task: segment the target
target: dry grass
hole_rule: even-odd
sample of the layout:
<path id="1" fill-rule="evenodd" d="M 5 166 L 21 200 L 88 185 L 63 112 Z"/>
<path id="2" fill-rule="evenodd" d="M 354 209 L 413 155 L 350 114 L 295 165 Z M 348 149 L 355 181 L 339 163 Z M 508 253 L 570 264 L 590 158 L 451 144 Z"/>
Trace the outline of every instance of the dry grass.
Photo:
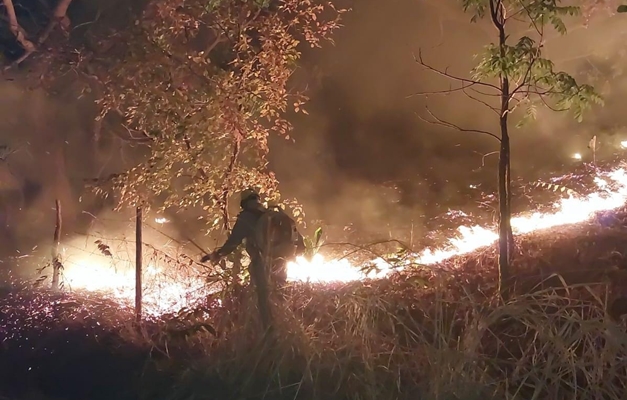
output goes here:
<path id="1" fill-rule="evenodd" d="M 226 392 L 235 391 L 246 398 L 363 399 L 548 399 L 622 399 L 627 371 L 627 338 L 624 323 L 607 315 L 608 304 L 614 301 L 621 288 L 622 269 L 627 265 L 620 251 L 627 247 L 627 237 L 619 220 L 613 226 L 604 228 L 594 222 L 584 227 L 568 228 L 521 239 L 515 263 L 519 279 L 512 283 L 513 297 L 505 303 L 494 295 L 495 259 L 491 250 L 452 260 L 438 270 L 416 267 L 387 280 L 330 286 L 296 285 L 290 289 L 285 303 L 280 303 L 280 338 L 274 342 L 261 342 L 251 296 L 245 296 L 240 305 L 213 315 L 209 319 L 223 335 L 216 338 L 209 334 L 196 336 L 194 351 L 205 355 L 196 359 L 193 369 L 186 371 L 171 399 L 188 399 L 194 394 L 210 392 L 204 382 L 219 382 Z"/>
<path id="2" fill-rule="evenodd" d="M 627 264 L 622 254 L 627 247 L 627 237 L 620 218 L 604 229 L 596 223 L 521 239 L 515 264 L 519 272 L 507 302 L 494 295 L 495 260 L 491 250 L 451 260 L 439 269 L 415 267 L 388 280 L 319 287 L 301 284 L 288 288 L 285 301 L 276 303 L 277 333 L 271 340 L 262 340 L 251 291 L 246 291 L 237 299 L 219 308 L 211 298 L 205 308 L 146 324 L 140 331 L 126 321 L 131 314 L 92 299 L 75 299 L 73 307 L 87 312 L 48 313 L 50 298 L 38 293 L 38 300 L 14 298 L 1 304 L 3 327 L 10 321 L 35 321 L 16 339 L 4 343 L 0 356 L 0 366 L 19 357 L 30 357 L 31 362 L 43 359 L 63 371 L 64 359 L 75 357 L 76 349 L 93 356 L 87 362 L 129 377 L 112 383 L 104 377 L 94 385 L 110 385 L 104 396 L 86 389 L 78 395 L 61 394 L 62 385 L 57 381 L 56 392 L 40 383 L 55 368 L 51 367 L 37 375 L 38 389 L 65 399 L 137 398 L 177 400 L 200 399 L 337 399 L 366 400 L 397 399 L 458 400 L 483 399 L 623 399 L 627 380 L 627 335 L 624 322 L 608 315 L 609 303 L 621 303 L 622 286 L 620 279 Z M 40 349 L 60 346 L 53 355 L 44 357 L 41 352 L 20 350 L 12 343 L 27 343 Z M 6 315 L 9 305 L 41 304 L 37 310 L 20 305 L 22 313 Z M 13 372 L 1 382 L 14 384 L 20 374 Z M 70 335 L 75 342 L 70 347 L 58 345 Z M 48 310 L 45 324 L 33 316 L 44 311 Z M 12 369 L 5 365 L 0 375 Z M 68 369 L 63 372 L 69 377 L 74 370 Z"/>

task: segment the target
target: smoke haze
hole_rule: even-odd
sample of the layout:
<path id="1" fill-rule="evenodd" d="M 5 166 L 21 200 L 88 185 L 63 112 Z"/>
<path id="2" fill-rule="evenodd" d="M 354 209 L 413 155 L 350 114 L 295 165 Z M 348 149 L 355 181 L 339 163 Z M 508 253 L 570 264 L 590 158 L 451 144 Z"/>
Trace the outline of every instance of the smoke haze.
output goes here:
<path id="1" fill-rule="evenodd" d="M 310 214 L 335 225 L 353 224 L 366 231 L 376 231 L 388 226 L 428 226 L 433 217 L 450 209 L 472 209 L 476 190 L 492 191 L 496 189 L 496 155 L 482 156 L 497 149 L 496 142 L 488 136 L 459 132 L 423 122 L 419 117 L 430 119 L 425 105 L 438 117 L 466 128 L 494 130 L 497 122 L 490 110 L 459 93 L 443 96 L 411 97 L 414 93 L 447 90 L 452 83 L 421 67 L 414 59 L 421 49 L 425 63 L 465 78 L 477 61 L 472 57 L 496 37 L 487 23 L 471 24 L 455 0 L 436 1 L 396 0 L 384 3 L 374 0 L 362 0 L 351 3 L 353 10 L 344 18 L 345 26 L 336 36 L 336 46 L 306 54 L 300 78 L 310 86 L 309 116 L 294 118 L 296 143 L 274 141 L 272 159 L 285 191 L 297 195 L 305 204 Z M 579 152 L 589 159 L 587 145 L 593 135 L 598 135 L 599 156 L 616 151 L 626 121 L 619 104 L 626 90 L 621 58 L 625 53 L 627 25 L 621 16 L 609 18 L 602 14 L 586 29 L 581 18 L 572 20 L 567 38 L 552 34 L 544 53 L 555 62 L 557 69 L 564 69 L 582 82 L 595 84 L 606 98 L 607 106 L 589 111 L 583 124 L 576 123 L 569 114 L 540 111 L 536 122 L 512 131 L 513 173 L 529 181 L 573 168 L 572 153 Z M 393 195 L 382 187 L 397 187 Z"/>
<path id="2" fill-rule="evenodd" d="M 495 150 L 497 142 L 486 136 L 462 133 L 425 123 L 419 117 L 427 118 L 426 105 L 439 117 L 465 127 L 494 130 L 495 118 L 482 106 L 458 94 L 424 97 L 410 96 L 418 92 L 447 89 L 451 83 L 421 68 L 413 58 L 421 50 L 426 63 L 464 77 L 476 62 L 472 57 L 495 37 L 487 24 L 471 24 L 455 0 L 362 0 L 346 3 L 354 9 L 344 17 L 344 26 L 335 36 L 336 45 L 305 52 L 303 63 L 294 80 L 299 87 L 309 86 L 308 116 L 293 115 L 295 143 L 275 139 L 271 141 L 271 165 L 278 174 L 285 197 L 296 197 L 304 204 L 308 219 L 322 219 L 331 234 L 353 232 L 360 236 L 398 237 L 402 235 L 425 235 L 434 217 L 451 209 L 471 209 L 481 191 L 494 192 L 496 180 L 496 156 L 482 156 Z M 112 204 L 84 193 L 83 179 L 109 174 L 115 166 L 132 164 L 132 152 L 125 152 L 104 126 L 99 149 L 94 144 L 94 107 L 87 102 L 60 96 L 50 98 L 38 92 L 25 93 L 17 83 L 0 84 L 0 142 L 16 150 L 0 167 L 2 182 L 0 215 L 5 226 L 3 257 L 17 249 L 23 254 L 38 244 L 50 242 L 54 225 L 54 198 L 62 198 L 65 232 L 87 232 L 97 218 L 110 220 L 112 231 L 126 229 L 130 215 L 105 214 Z M 621 101 L 627 91 L 624 67 L 627 27 L 624 17 L 599 16 L 587 29 L 574 20 L 567 37 L 548 40 L 546 55 L 579 79 L 595 84 L 606 98 L 606 108 L 597 107 L 586 115 L 586 122 L 577 125 L 569 115 L 540 112 L 537 121 L 524 129 L 513 131 L 513 173 L 528 181 L 572 168 L 574 151 L 590 157 L 587 144 L 593 135 L 598 135 L 600 156 L 614 152 L 621 140 L 627 140 L 626 118 Z M 192 215 L 169 216 L 173 221 L 171 229 L 196 238 L 203 225 Z M 72 14 L 89 13 L 91 19 L 96 10 L 79 2 Z"/>

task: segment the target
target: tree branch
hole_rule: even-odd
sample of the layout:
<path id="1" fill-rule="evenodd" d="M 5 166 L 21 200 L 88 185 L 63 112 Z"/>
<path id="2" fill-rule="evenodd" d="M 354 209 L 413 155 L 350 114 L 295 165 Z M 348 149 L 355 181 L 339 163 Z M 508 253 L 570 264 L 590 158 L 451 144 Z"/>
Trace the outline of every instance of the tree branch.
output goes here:
<path id="1" fill-rule="evenodd" d="M 227 41 L 221 33 L 216 37 L 216 39 L 209 44 L 204 51 L 206 55 L 210 54 L 217 46 L 219 44 L 223 42 Z"/>
<path id="2" fill-rule="evenodd" d="M 128 142 L 145 143 L 151 142 L 155 139 L 146 134 L 145 132 L 141 132 L 142 136 L 138 137 L 134 136 L 130 128 L 124 123 L 120 125 L 128 132 L 128 137 L 124 137 L 124 136 L 114 129 L 111 130 L 113 134 L 114 134 L 121 139 Z"/>
<path id="3" fill-rule="evenodd" d="M 529 9 L 522 1 L 518 0 L 517 2 L 520 6 L 526 13 L 529 21 L 531 21 L 531 25 L 536 32 L 541 38 L 542 41 L 544 28 L 543 26 L 539 27 L 536 22 L 534 18 L 532 17 L 531 12 Z"/>
<path id="4" fill-rule="evenodd" d="M 475 151 L 473 152 L 482 156 L 481 168 L 485 167 L 485 158 L 491 155 L 497 154 L 499 153 L 498 149 L 497 151 L 494 151 L 483 154 L 477 151 Z"/>
<path id="5" fill-rule="evenodd" d="M 465 89 L 469 88 L 475 84 L 473 82 L 472 84 L 462 85 L 462 86 L 458 88 L 454 88 L 450 87 L 449 89 L 445 90 L 434 91 L 418 92 L 406 96 L 406 98 L 418 97 L 418 96 L 441 95 L 447 95 L 456 92 L 464 91 Z"/>
<path id="6" fill-rule="evenodd" d="M 38 40 L 38 45 L 42 45 L 47 39 L 51 33 L 58 24 L 61 24 L 64 29 L 69 28 L 69 21 L 67 17 L 67 10 L 72 1 L 73 0 L 60 0 L 53 12 L 53 14 L 46 28 Z"/>
<path id="7" fill-rule="evenodd" d="M 485 101 L 473 96 L 464 89 L 465 90 L 462 90 L 465 95 L 472 100 L 473 100 L 480 103 L 495 113 L 495 114 L 500 115 L 500 113 L 499 109 L 491 105 Z"/>
<path id="8" fill-rule="evenodd" d="M 528 81 L 530 77 L 531 71 L 537 59 L 538 58 L 534 57 L 529 64 L 527 69 L 524 75 L 523 76 L 521 81 L 517 86 L 510 94 L 510 100 L 516 95 L 518 91 L 526 85 L 528 85 Z"/>
<path id="9" fill-rule="evenodd" d="M 9 18 L 11 30 L 20 44 L 21 44 L 25 51 L 23 55 L 9 65 L 5 67 L 5 70 L 9 69 L 20 64 L 33 53 L 37 50 L 37 47 L 42 45 L 47 39 L 55 27 L 61 22 L 64 28 L 69 28 L 69 21 L 67 17 L 67 10 L 72 1 L 73 0 L 60 0 L 53 12 L 50 22 L 42 34 L 37 41 L 37 45 L 26 38 L 24 29 L 20 26 L 15 13 L 14 5 L 12 0 L 3 0 Z"/>
<path id="10" fill-rule="evenodd" d="M 25 30 L 22 28 L 17 19 L 14 6 L 12 0 L 2 0 L 7 12 L 9 20 L 10 29 L 16 39 L 24 49 L 26 54 L 30 54 L 34 51 L 36 47 L 34 43 L 27 39 Z"/>
<path id="11" fill-rule="evenodd" d="M 499 93 L 488 93 L 480 91 L 473 87 L 468 87 L 468 90 L 472 91 L 480 95 L 500 98 L 501 94 Z"/>
<path id="12" fill-rule="evenodd" d="M 545 106 L 546 107 L 555 112 L 564 112 L 569 110 L 568 108 L 558 109 L 552 106 L 547 103 L 545 98 L 541 95 L 539 95 L 540 100 L 542 101 Z"/>
<path id="13" fill-rule="evenodd" d="M 511 98 L 510 101 L 514 101 L 517 103 L 506 112 L 509 114 L 510 114 L 514 113 L 517 108 L 526 100 L 529 100 L 529 96 L 527 95 L 521 99 Z"/>
<path id="14" fill-rule="evenodd" d="M 435 115 L 427 106 L 425 108 L 429 114 L 434 120 L 432 121 L 428 120 L 417 114 L 418 117 L 423 121 L 430 124 L 442 126 L 462 132 L 471 133 L 477 133 L 490 136 L 500 142 L 502 140 L 498 136 L 490 132 L 482 130 L 476 129 L 469 129 L 463 128 L 457 125 L 447 121 L 443 120 Z"/>
<path id="15" fill-rule="evenodd" d="M 231 183 L 237 160 L 239 156 L 241 147 L 241 137 L 238 132 L 234 136 L 233 148 L 231 156 L 224 178 L 219 206 L 222 213 L 223 223 L 224 230 L 228 232 L 230 229 L 228 207 L 228 198 L 231 191 Z"/>
<path id="16" fill-rule="evenodd" d="M 471 84 L 485 87 L 493 89 L 499 91 L 500 89 L 498 86 L 484 82 L 477 81 L 456 76 L 448 73 L 447 70 L 442 71 L 425 63 L 422 57 L 421 51 L 419 48 L 418 57 L 414 56 L 414 60 L 420 64 L 423 67 L 439 75 L 455 81 L 460 82 L 464 84 Z"/>
<path id="17" fill-rule="evenodd" d="M 529 87 L 527 89 L 523 90 L 518 90 L 520 91 L 516 94 L 521 94 L 524 96 L 522 97 L 527 97 L 531 95 L 543 96 L 552 95 L 558 95 L 562 93 L 551 89 L 544 89 L 540 88 L 536 89 Z"/>

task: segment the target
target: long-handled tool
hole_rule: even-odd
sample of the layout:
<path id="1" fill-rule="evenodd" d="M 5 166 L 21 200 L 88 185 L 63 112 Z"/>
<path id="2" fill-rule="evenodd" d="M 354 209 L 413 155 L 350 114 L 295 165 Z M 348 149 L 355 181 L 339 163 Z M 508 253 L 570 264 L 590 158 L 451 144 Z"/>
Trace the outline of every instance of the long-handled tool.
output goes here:
<path id="1" fill-rule="evenodd" d="M 208 252 L 188 236 L 185 234 L 182 235 L 185 237 L 186 241 L 187 240 L 204 254 L 209 254 L 209 252 Z"/>

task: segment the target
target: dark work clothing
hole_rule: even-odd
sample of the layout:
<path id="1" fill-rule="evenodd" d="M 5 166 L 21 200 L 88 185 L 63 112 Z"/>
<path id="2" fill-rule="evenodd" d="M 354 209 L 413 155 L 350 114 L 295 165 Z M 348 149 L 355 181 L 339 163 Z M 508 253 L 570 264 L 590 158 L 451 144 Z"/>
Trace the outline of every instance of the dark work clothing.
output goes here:
<path id="1" fill-rule="evenodd" d="M 270 285 L 269 278 L 261 258 L 257 258 L 256 260 L 252 260 L 248 266 L 249 274 L 257 296 L 258 307 L 262 324 L 265 330 L 269 329 L 272 324 L 272 315 L 270 299 Z"/>
<path id="2" fill-rule="evenodd" d="M 261 321 L 266 331 L 271 325 L 272 317 L 270 304 L 268 275 L 265 268 L 259 251 L 254 244 L 254 237 L 255 227 L 264 210 L 258 203 L 254 208 L 252 207 L 243 210 L 238 214 L 236 222 L 231 233 L 222 247 L 216 251 L 220 258 L 229 255 L 245 240 L 245 244 L 246 250 L 251 260 L 248 268 L 251 281 L 255 289 Z"/>
<path id="3" fill-rule="evenodd" d="M 243 210 L 238 214 L 236 222 L 231 232 L 224 245 L 216 251 L 221 258 L 230 254 L 246 239 L 246 250 L 251 260 L 251 266 L 254 264 L 263 264 L 261 254 L 254 241 L 255 227 L 261 216 L 267 210 L 258 203 L 253 203 L 253 205 Z M 273 275 L 278 274 L 277 278 L 284 283 L 287 279 L 285 267 L 286 269 L 287 260 L 269 260 L 272 266 L 268 266 Z M 304 241 L 302 235 L 298 234 L 297 250 L 300 252 L 304 251 Z"/>
<path id="4" fill-rule="evenodd" d="M 249 205 L 238 214 L 236 222 L 231 233 L 222 247 L 216 251 L 220 258 L 229 255 L 245 240 L 245 244 L 246 250 L 251 260 L 250 264 L 248 268 L 252 283 L 255 287 L 258 299 L 258 305 L 261 318 L 265 329 L 268 329 L 271 325 L 272 318 L 270 304 L 270 275 L 273 279 L 273 286 L 284 286 L 287 280 L 287 272 L 286 268 L 287 260 L 282 259 L 274 260 L 269 260 L 270 265 L 266 266 L 259 250 L 255 244 L 255 230 L 257 223 L 266 209 L 256 202 Z M 304 248 L 303 239 L 299 233 L 299 239 L 298 248 Z"/>
<path id="5" fill-rule="evenodd" d="M 259 219 L 265 210 L 260 206 L 256 209 L 245 209 L 238 214 L 236 222 L 231 233 L 222 247 L 216 251 L 222 257 L 229 255 L 246 239 L 246 250 L 251 260 L 261 259 L 259 251 L 254 244 L 254 239 L 255 227 Z"/>

